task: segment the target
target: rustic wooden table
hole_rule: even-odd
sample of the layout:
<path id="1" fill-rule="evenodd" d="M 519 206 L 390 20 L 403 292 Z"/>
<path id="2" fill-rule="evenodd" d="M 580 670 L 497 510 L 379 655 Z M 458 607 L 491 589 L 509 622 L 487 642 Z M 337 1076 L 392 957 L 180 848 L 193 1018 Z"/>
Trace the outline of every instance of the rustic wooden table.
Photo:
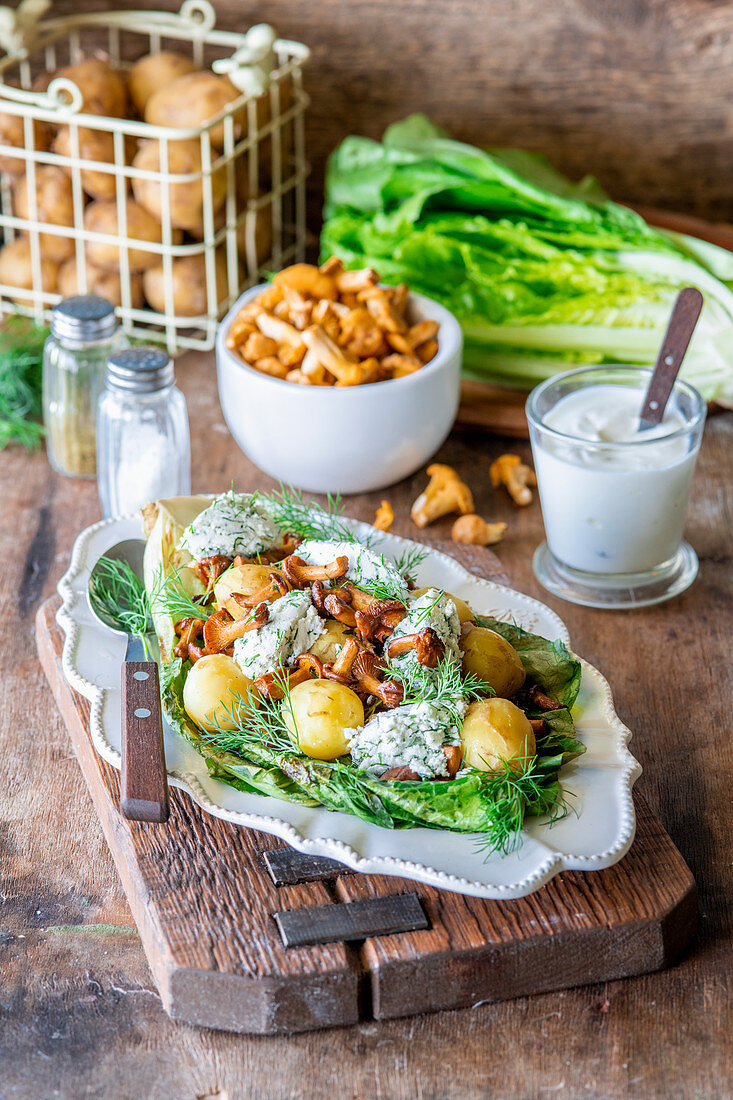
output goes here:
<path id="1" fill-rule="evenodd" d="M 701 577 L 687 594 L 666 606 L 622 615 L 586 610 L 549 599 L 568 624 L 575 648 L 609 675 L 620 714 L 634 732 L 633 750 L 646 769 L 638 786 L 686 858 L 700 886 L 700 935 L 686 958 L 672 970 L 646 977 L 461 1011 L 284 1038 L 245 1037 L 175 1025 L 165 1014 L 152 982 L 138 936 L 83 781 L 34 652 L 33 611 L 65 571 L 75 533 L 100 517 L 95 484 L 59 478 L 43 457 L 14 449 L 0 455 L 3 514 L 0 535 L 3 651 L 0 678 L 0 813 L 2 854 L 0 896 L 0 1097 L 208 1098 L 365 1097 L 566 1097 L 715 1098 L 733 1095 L 730 1059 L 730 886 L 731 782 L 730 571 L 730 483 L 733 417 L 722 414 L 706 428 L 687 531 L 701 558 Z M 194 451 L 194 490 L 253 487 L 269 483 L 233 446 L 219 411 L 212 358 L 189 355 L 176 368 L 189 403 Z M 510 533 L 497 550 L 514 585 L 545 599 L 531 572 L 531 555 L 543 532 L 538 505 L 519 511 L 489 488 L 488 466 L 507 444 L 474 433 L 455 432 L 438 457 L 458 467 L 475 490 L 479 512 L 508 521 Z M 407 508 L 425 481 L 422 473 L 386 493 L 396 507 L 396 532 L 414 534 Z M 348 498 L 348 513 L 371 519 L 377 497 Z M 448 521 L 434 531 L 447 535 Z"/>

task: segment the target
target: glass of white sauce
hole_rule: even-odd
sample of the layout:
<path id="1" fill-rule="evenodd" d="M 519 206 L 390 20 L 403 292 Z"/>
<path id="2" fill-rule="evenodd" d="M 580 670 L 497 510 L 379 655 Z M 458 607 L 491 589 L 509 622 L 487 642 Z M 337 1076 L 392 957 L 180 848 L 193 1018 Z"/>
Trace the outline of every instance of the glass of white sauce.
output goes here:
<path id="1" fill-rule="evenodd" d="M 661 602 L 686 590 L 698 572 L 698 557 L 681 535 L 707 409 L 699 393 L 687 383 L 677 379 L 660 425 L 640 432 L 639 417 L 651 370 L 618 365 L 576 369 L 550 379 L 534 389 L 527 400 L 527 414 L 547 541 L 536 550 L 533 563 L 536 576 L 546 589 L 572 602 L 600 608 L 632 608 Z"/>

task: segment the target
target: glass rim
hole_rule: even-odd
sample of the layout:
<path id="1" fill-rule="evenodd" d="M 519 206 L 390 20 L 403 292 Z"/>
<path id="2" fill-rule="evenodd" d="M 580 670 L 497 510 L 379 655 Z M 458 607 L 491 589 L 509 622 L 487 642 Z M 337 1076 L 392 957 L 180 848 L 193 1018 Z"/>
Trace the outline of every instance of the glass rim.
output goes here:
<path id="1" fill-rule="evenodd" d="M 525 406 L 526 417 L 530 426 L 540 431 L 565 442 L 598 448 L 621 449 L 635 447 L 642 447 L 680 438 L 690 434 L 704 421 L 707 411 L 706 403 L 697 389 L 685 380 L 678 377 L 675 381 L 672 392 L 684 392 L 695 402 L 695 410 L 691 419 L 684 425 L 666 435 L 622 441 L 595 441 L 564 433 L 548 426 L 535 412 L 535 407 L 539 398 L 554 385 L 581 374 L 591 374 L 619 370 L 633 372 L 650 380 L 654 368 L 638 366 L 631 364 L 606 364 L 575 368 L 552 376 L 535 387 L 528 396 Z"/>

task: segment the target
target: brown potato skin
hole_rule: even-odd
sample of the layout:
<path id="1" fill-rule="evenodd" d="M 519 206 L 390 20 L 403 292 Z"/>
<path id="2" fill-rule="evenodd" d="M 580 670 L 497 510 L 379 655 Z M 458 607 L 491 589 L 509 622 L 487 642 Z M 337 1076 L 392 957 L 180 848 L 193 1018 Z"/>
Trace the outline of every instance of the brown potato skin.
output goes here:
<path id="1" fill-rule="evenodd" d="M 80 159 L 112 164 L 114 163 L 114 139 L 112 133 L 104 131 L 81 127 L 78 133 Z M 84 190 L 90 197 L 105 201 L 115 199 L 117 194 L 116 174 L 86 169 L 81 170 L 81 183 Z M 62 127 L 53 142 L 51 151 L 69 157 L 73 157 L 73 148 L 70 127 Z M 71 168 L 66 166 L 62 169 L 71 177 Z M 127 191 L 128 181 L 123 176 L 124 187 Z"/>
<path id="2" fill-rule="evenodd" d="M 182 129 L 196 128 L 217 114 L 242 94 L 234 86 L 226 77 L 220 77 L 210 72 L 191 72 L 181 77 L 154 93 L 147 102 L 144 117 L 145 121 L 153 125 Z M 219 149 L 224 146 L 224 122 L 210 130 L 212 144 Z M 240 110 L 235 121 L 235 138 L 241 135 L 245 117 Z"/>
<path id="3" fill-rule="evenodd" d="M 79 62 L 61 69 L 54 75 L 67 78 L 77 85 L 83 96 L 83 112 L 122 118 L 127 116 L 127 93 L 125 81 L 121 73 L 114 69 L 106 62 L 97 58 L 87 58 Z"/>
<path id="4" fill-rule="evenodd" d="M 87 262 L 86 266 L 87 286 L 86 293 L 95 294 L 105 298 L 116 306 L 122 306 L 121 277 L 118 272 L 104 271 Z M 58 275 L 58 291 L 63 298 L 82 293 L 77 271 L 77 258 L 73 256 L 61 265 Z M 130 274 L 130 304 L 132 308 L 141 308 L 144 303 L 142 284 L 142 277 L 138 274 Z"/>
<path id="5" fill-rule="evenodd" d="M 213 214 L 217 214 L 225 202 L 227 189 L 226 170 L 221 168 L 212 173 L 210 183 L 204 177 L 183 182 L 171 183 L 168 188 L 171 226 L 189 230 L 194 229 L 203 222 L 204 199 L 210 185 Z M 168 142 L 168 170 L 171 175 L 193 175 L 202 173 L 201 142 L 194 139 Z M 133 179 L 133 191 L 136 201 L 158 220 L 162 221 L 162 185 L 156 181 L 147 179 Z M 146 171 L 161 172 L 161 150 L 159 141 L 152 140 L 143 144 L 133 161 L 133 167 Z"/>
<path id="6" fill-rule="evenodd" d="M 133 200 L 128 198 L 126 203 L 127 221 L 127 238 L 160 243 L 162 239 L 161 224 Z M 118 236 L 118 214 L 116 202 L 95 200 L 87 206 L 84 216 L 84 228 L 90 231 Z M 118 271 L 120 267 L 120 250 L 116 244 L 89 240 L 86 251 L 88 258 L 93 265 L 107 271 Z M 160 253 L 129 247 L 128 252 L 130 271 L 136 274 L 160 263 Z M 182 235 L 177 229 L 173 236 L 173 244 L 180 243 Z"/>
<path id="7" fill-rule="evenodd" d="M 138 114 L 142 119 L 147 104 L 151 96 L 180 77 L 199 70 L 192 59 L 176 51 L 161 51 L 160 53 L 147 55 L 139 59 L 131 68 L 128 78 L 128 85 L 130 97 Z"/>
<path id="8" fill-rule="evenodd" d="M 23 116 L 0 112 L 0 144 L 8 145 L 21 149 L 25 148 L 25 133 Z M 15 177 L 23 176 L 26 171 L 26 160 L 4 153 L 0 158 L 0 172 Z M 49 148 L 51 132 L 48 124 L 38 121 L 33 122 L 33 132 L 34 150 L 46 152 Z M 18 86 L 16 81 L 7 81 L 12 86 Z"/>
<path id="9" fill-rule="evenodd" d="M 20 238 L 3 246 L 0 250 L 0 283 L 28 289 L 33 289 L 31 254 L 31 244 L 26 238 Z M 41 273 L 42 289 L 50 294 L 57 290 L 58 265 L 43 255 L 43 248 L 41 248 Z M 32 307 L 34 303 L 32 299 L 28 299 L 18 296 L 15 300 L 20 304 Z"/>
<path id="10" fill-rule="evenodd" d="M 203 255 L 194 255 L 174 259 L 172 263 L 173 311 L 176 316 L 185 317 L 201 316 L 207 313 L 207 300 L 205 260 Z M 153 309 L 165 315 L 166 309 L 164 283 L 164 269 L 162 264 L 144 271 L 143 286 L 146 299 Z M 220 250 L 216 253 L 215 260 L 217 297 L 220 303 L 228 294 L 227 264 L 224 252 Z"/>
<path id="11" fill-rule="evenodd" d="M 516 694 L 524 682 L 526 675 L 520 659 L 513 647 L 498 633 L 482 627 L 474 627 L 462 638 L 461 647 L 464 653 L 463 662 L 463 671 L 472 673 L 491 686 L 498 697 L 509 698 Z"/>
<path id="12" fill-rule="evenodd" d="M 74 221 L 73 192 L 70 179 L 57 165 L 36 165 L 35 184 L 38 221 L 60 226 L 73 227 Z M 45 258 L 57 264 L 64 261 L 74 252 L 74 238 L 41 233 L 40 238 L 42 252 Z M 13 190 L 13 205 L 16 215 L 20 218 L 30 220 L 31 216 L 28 177 L 24 176 L 16 181 Z"/>

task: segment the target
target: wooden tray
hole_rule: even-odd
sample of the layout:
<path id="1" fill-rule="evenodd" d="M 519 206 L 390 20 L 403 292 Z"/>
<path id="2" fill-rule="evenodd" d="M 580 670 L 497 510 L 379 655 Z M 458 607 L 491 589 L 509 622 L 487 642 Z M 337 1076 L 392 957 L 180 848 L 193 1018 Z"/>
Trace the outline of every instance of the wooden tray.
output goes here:
<path id="1" fill-rule="evenodd" d="M 295 853 L 279 839 L 211 817 L 176 787 L 171 789 L 171 820 L 165 825 L 130 823 L 119 812 L 119 774 L 95 752 L 89 734 L 89 704 L 66 683 L 61 668 L 63 634 L 55 621 L 58 597 L 41 605 L 36 622 L 37 651 L 67 727 L 130 904 L 164 1006 L 173 1019 L 196 1025 L 250 1033 L 294 1032 L 471 1005 L 639 974 L 665 967 L 676 959 L 695 933 L 697 907 L 695 883 L 679 852 L 644 803 L 637 798 L 638 833 L 630 853 L 615 867 L 594 873 L 566 872 L 528 898 L 503 902 L 474 899 L 393 877 L 358 875 L 336 864 Z"/>
<path id="2" fill-rule="evenodd" d="M 463 380 L 461 388 L 461 402 L 456 421 L 460 427 L 478 429 L 497 435 L 528 440 L 529 432 L 524 407 L 529 390 L 523 389 L 511 389 L 477 381 Z M 642 207 L 634 207 L 651 225 L 696 237 L 733 251 L 733 225 L 710 223 L 691 216 Z"/>

